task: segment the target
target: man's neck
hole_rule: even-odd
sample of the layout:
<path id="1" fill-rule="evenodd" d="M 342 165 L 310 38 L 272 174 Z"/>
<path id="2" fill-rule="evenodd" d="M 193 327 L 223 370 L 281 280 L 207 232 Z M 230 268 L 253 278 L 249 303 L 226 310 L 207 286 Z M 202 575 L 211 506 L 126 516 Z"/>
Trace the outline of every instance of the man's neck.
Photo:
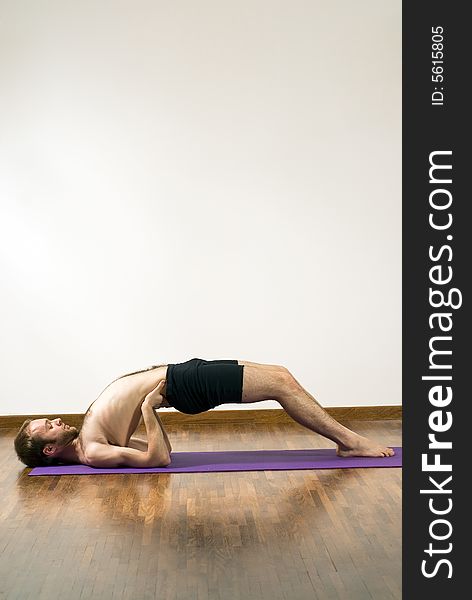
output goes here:
<path id="1" fill-rule="evenodd" d="M 57 458 L 66 462 L 71 463 L 77 463 L 81 464 L 83 461 L 83 452 L 79 441 L 79 437 L 76 437 L 70 444 L 63 448 Z"/>

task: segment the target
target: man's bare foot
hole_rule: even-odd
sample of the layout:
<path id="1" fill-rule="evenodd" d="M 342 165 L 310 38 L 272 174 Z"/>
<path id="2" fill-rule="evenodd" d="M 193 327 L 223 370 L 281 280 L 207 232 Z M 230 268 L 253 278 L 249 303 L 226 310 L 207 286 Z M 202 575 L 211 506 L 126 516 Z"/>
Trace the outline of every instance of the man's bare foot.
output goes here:
<path id="1" fill-rule="evenodd" d="M 368 457 L 386 457 L 393 456 L 395 453 L 393 449 L 389 447 L 384 447 L 364 437 L 360 436 L 356 441 L 355 444 L 349 447 L 342 445 L 337 446 L 336 454 L 341 457 L 349 457 L 353 456 Z"/>

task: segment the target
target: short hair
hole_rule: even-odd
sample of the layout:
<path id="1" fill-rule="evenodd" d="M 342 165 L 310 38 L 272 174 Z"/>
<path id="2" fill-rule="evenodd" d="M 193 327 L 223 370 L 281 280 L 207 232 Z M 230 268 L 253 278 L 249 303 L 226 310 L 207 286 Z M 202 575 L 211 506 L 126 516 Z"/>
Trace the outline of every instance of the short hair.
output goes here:
<path id="1" fill-rule="evenodd" d="M 22 425 L 14 440 L 14 445 L 18 457 L 27 467 L 49 466 L 58 462 L 54 457 L 49 457 L 44 454 L 43 450 L 47 443 L 38 436 L 36 437 L 31 436 L 28 427 L 32 420 L 28 419 Z"/>

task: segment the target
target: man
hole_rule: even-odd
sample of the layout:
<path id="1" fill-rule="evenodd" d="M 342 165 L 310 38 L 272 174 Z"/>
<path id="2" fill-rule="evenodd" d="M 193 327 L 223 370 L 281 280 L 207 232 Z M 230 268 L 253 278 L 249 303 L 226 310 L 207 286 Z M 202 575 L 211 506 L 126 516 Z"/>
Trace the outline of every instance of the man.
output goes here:
<path id="1" fill-rule="evenodd" d="M 100 468 L 113 467 L 160 467 L 170 465 L 171 446 L 161 421 L 154 409 L 172 406 L 181 412 L 194 414 L 208 410 L 222 403 L 249 403 L 275 399 L 295 421 L 335 442 L 339 456 L 393 456 L 393 449 L 378 444 L 350 430 L 333 419 L 299 383 L 287 369 L 282 366 L 234 360 L 217 360 L 211 361 L 195 358 L 182 363 L 153 366 L 147 369 L 122 376 L 109 384 L 87 410 L 81 430 L 66 424 L 59 418 L 51 420 L 44 418 L 25 421 L 15 439 L 15 448 L 20 459 L 29 466 L 63 463 L 80 463 Z M 133 436 L 142 416 L 146 428 L 147 442 Z"/>

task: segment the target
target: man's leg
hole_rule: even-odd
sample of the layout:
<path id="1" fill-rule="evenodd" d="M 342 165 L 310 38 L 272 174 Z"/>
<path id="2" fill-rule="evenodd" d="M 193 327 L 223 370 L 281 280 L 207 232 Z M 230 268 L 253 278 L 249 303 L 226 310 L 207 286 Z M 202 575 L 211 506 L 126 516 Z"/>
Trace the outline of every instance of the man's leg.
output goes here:
<path id="1" fill-rule="evenodd" d="M 267 365 L 242 361 L 237 362 L 244 365 L 242 403 L 255 402 L 271 399 L 278 401 L 287 413 L 297 422 L 311 430 L 328 438 L 338 445 L 337 453 L 341 456 L 390 456 L 394 454 L 393 450 L 372 441 L 352 431 L 338 422 L 323 409 L 312 395 L 305 390 L 285 367 L 277 365 Z"/>

